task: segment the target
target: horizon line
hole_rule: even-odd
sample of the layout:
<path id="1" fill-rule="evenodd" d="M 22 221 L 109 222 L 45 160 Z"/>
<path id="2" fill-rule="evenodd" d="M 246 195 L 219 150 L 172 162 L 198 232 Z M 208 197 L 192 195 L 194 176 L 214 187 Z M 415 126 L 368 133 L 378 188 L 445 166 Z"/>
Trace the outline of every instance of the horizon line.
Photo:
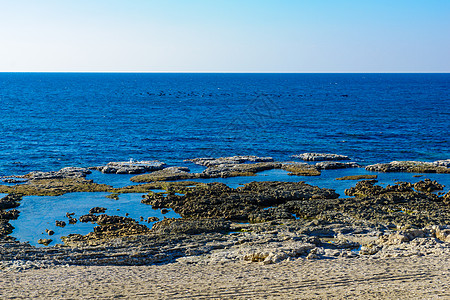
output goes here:
<path id="1" fill-rule="evenodd" d="M 320 72 L 316 71 L 308 72 L 303 72 L 291 71 L 287 72 L 267 71 L 0 71 L 0 73 L 131 73 L 129 74 L 136 73 L 174 73 L 172 74 L 181 73 L 190 74 L 194 73 L 203 74 L 449 74 L 450 71 L 419 71 L 407 72 L 403 71 L 377 72 L 357 72 L 353 71 L 335 72 Z"/>

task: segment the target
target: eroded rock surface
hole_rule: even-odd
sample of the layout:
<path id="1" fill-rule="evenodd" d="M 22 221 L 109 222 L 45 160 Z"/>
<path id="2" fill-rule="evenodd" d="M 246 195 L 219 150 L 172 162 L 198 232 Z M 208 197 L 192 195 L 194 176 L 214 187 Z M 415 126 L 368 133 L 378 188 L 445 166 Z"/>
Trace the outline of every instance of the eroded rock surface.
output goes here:
<path id="1" fill-rule="evenodd" d="M 130 161 L 128 162 L 110 162 L 104 166 L 93 167 L 92 169 L 98 170 L 103 173 L 122 174 L 138 174 L 148 172 L 155 171 L 163 169 L 166 165 L 165 163 L 157 161 Z"/>
<path id="2" fill-rule="evenodd" d="M 328 161 L 345 160 L 349 160 L 351 159 L 347 156 L 335 154 L 325 153 L 305 153 L 297 155 L 293 155 L 290 157 L 299 158 L 305 161 Z"/>
<path id="3" fill-rule="evenodd" d="M 367 166 L 365 170 L 380 172 L 400 172 L 423 173 L 450 173 L 450 160 L 442 160 L 433 162 L 411 161 L 395 161 L 388 163 L 380 163 L 372 165 Z"/>

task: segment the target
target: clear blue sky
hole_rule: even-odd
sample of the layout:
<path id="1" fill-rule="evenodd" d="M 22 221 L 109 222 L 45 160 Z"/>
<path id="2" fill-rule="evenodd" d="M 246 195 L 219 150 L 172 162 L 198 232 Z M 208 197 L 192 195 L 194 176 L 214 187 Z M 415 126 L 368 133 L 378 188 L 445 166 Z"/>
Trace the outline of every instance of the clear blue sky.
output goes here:
<path id="1" fill-rule="evenodd" d="M 17 0 L 0 0 L 0 71 L 157 71 L 232 72 L 450 72 L 450 0 L 223 0 Z"/>

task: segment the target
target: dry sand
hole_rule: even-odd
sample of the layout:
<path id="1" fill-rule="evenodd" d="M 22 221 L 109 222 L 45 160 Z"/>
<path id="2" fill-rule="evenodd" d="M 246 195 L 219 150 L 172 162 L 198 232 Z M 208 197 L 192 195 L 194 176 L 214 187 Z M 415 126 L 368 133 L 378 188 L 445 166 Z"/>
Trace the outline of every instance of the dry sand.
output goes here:
<path id="1" fill-rule="evenodd" d="M 316 260 L 299 259 L 270 265 L 255 263 L 234 262 L 207 264 L 187 264 L 178 262 L 164 265 L 140 266 L 81 266 L 59 267 L 48 269 L 18 271 L 1 271 L 0 286 L 0 299 L 7 299 L 233 299 L 353 299 L 450 299 L 450 257 L 446 256 L 401 257 L 385 259 L 347 258 Z"/>

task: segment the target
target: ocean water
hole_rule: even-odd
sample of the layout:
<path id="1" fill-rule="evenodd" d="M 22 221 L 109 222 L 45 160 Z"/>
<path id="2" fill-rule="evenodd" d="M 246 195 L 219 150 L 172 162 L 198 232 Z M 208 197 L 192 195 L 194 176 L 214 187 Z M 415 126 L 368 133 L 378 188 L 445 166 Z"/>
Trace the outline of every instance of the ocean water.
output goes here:
<path id="1" fill-rule="evenodd" d="M 31 171 L 50 171 L 69 166 L 97 166 L 111 161 L 146 160 L 157 159 L 171 165 L 187 165 L 194 172 L 200 172 L 204 168 L 182 161 L 187 158 L 244 155 L 272 156 L 276 160 L 292 160 L 291 155 L 306 152 L 327 152 L 347 155 L 362 165 L 395 160 L 416 160 L 431 161 L 450 158 L 450 74 L 132 74 L 60 73 L 0 73 L 0 176 L 25 174 Z M 155 216 L 162 218 L 162 212 L 140 202 L 141 194 L 121 195 L 118 201 L 107 198 L 105 193 L 72 193 L 57 197 L 24 197 L 18 210 L 22 212 L 18 219 L 10 222 L 15 228 L 12 236 L 36 246 L 38 238 L 46 238 L 45 229 L 55 230 L 54 243 L 61 243 L 60 237 L 72 233 L 88 234 L 95 224 L 75 224 L 60 228 L 55 226 L 55 220 L 66 220 L 65 212 L 75 212 L 77 217 L 88 212 L 92 206 L 108 207 L 107 214 L 123 215 L 127 213 L 134 218 Z M 301 181 L 324 188 L 332 188 L 343 197 L 345 189 L 355 185 L 356 181 L 336 181 L 337 177 L 361 174 L 376 174 L 381 185 L 393 184 L 397 181 L 416 182 L 426 177 L 444 184 L 446 193 L 450 186 L 450 176 L 446 174 L 427 174 L 419 178 L 410 173 L 375 173 L 361 169 L 325 170 L 321 176 L 313 177 L 288 176 L 284 170 L 261 171 L 257 176 L 198 180 L 203 182 L 220 181 L 234 188 L 255 180 Z M 130 185 L 130 175 L 110 175 L 94 171 L 88 178 L 117 187 Z M 178 217 L 173 211 L 164 216 Z"/>
<path id="2" fill-rule="evenodd" d="M 146 160 L 157 159 L 170 164 L 179 164 L 185 158 L 250 154 L 262 156 L 271 156 L 278 160 L 288 160 L 290 155 L 306 152 L 327 152 L 344 154 L 363 164 L 411 159 L 428 161 L 450 158 L 450 74 L 141 74 L 55 73 L 0 73 L 0 175 L 22 174 L 35 170 L 47 171 L 69 166 L 90 166 L 129 159 Z"/>

